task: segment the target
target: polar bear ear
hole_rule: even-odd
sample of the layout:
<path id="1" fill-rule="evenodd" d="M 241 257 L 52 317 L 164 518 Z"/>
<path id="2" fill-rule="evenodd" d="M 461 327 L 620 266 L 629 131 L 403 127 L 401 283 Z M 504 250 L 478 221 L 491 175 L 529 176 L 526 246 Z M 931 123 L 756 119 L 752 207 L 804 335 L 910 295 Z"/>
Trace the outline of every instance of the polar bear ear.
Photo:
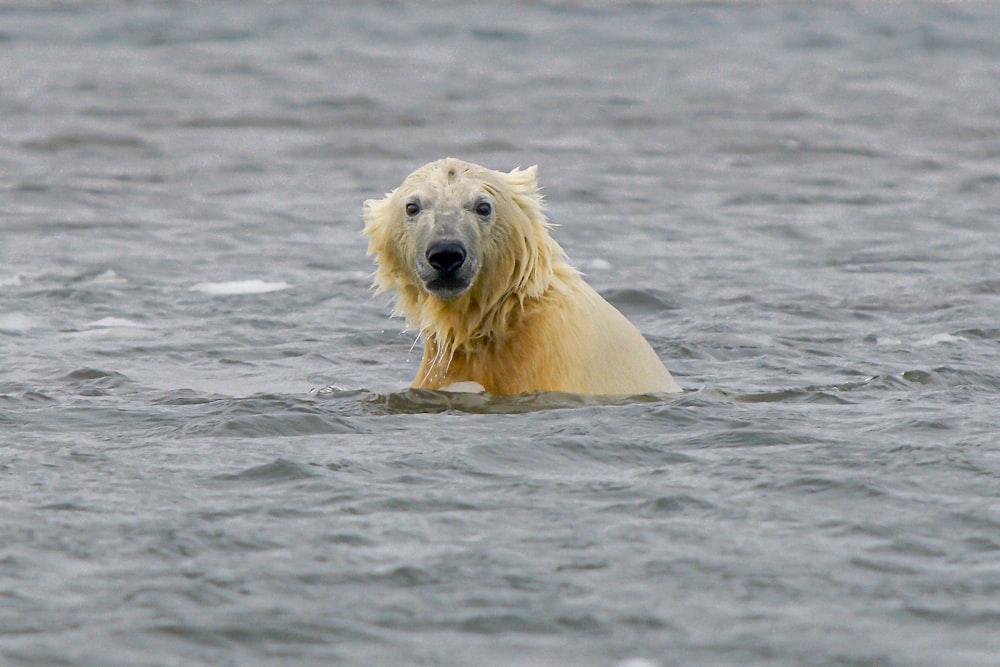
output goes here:
<path id="1" fill-rule="evenodd" d="M 363 204 L 363 216 L 364 226 L 362 232 L 369 237 L 368 255 L 375 254 L 388 242 L 391 227 L 389 220 L 390 215 L 389 208 L 391 192 L 383 199 L 368 199 Z"/>
<path id="2" fill-rule="evenodd" d="M 506 174 L 508 184 L 512 189 L 516 190 L 521 194 L 536 194 L 538 189 L 537 182 L 537 176 L 538 166 L 534 165 L 525 169 L 516 168 Z"/>
<path id="3" fill-rule="evenodd" d="M 386 193 L 383 199 L 368 199 L 363 202 L 363 215 L 366 225 L 377 223 L 389 214 L 389 209 L 390 201 L 397 190 L 393 190 L 392 192 Z"/>
<path id="4" fill-rule="evenodd" d="M 363 218 L 365 225 L 365 233 L 369 233 L 369 228 L 378 223 L 380 205 L 384 204 L 384 200 L 368 199 L 363 202 Z"/>
<path id="5" fill-rule="evenodd" d="M 505 184 L 509 189 L 511 200 L 532 220 L 544 222 L 544 216 L 542 212 L 544 205 L 543 198 L 538 188 L 537 181 L 537 164 L 526 169 L 517 168 L 508 173 L 502 174 Z"/>

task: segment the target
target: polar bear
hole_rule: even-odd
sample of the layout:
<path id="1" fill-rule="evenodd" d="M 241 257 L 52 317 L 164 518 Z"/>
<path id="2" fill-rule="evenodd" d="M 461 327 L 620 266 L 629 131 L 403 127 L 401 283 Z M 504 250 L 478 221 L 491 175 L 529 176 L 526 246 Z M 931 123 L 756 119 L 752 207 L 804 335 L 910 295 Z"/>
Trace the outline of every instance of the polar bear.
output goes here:
<path id="1" fill-rule="evenodd" d="M 364 233 L 369 237 L 368 254 L 375 256 L 374 286 L 378 292 L 396 291 L 395 314 L 419 331 L 424 343 L 423 358 L 412 387 L 439 389 L 479 385 L 494 396 L 537 391 L 556 391 L 593 395 L 628 395 L 682 391 L 647 341 L 621 313 L 589 286 L 571 265 L 550 233 L 536 179 L 537 167 L 500 172 L 449 157 L 420 167 L 382 199 L 364 202 Z"/>

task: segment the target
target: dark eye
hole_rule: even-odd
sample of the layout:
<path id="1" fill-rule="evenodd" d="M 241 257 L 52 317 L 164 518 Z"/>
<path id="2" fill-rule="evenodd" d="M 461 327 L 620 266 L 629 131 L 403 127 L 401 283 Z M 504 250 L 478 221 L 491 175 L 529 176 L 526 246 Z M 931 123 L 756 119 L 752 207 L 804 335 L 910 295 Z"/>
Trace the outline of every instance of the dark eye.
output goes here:
<path id="1" fill-rule="evenodd" d="M 482 201 L 475 205 L 475 211 L 476 214 L 482 217 L 486 217 L 490 216 L 493 210 L 492 204 L 487 201 Z"/>
<path id="2" fill-rule="evenodd" d="M 415 202 L 408 202 L 405 206 L 405 211 L 407 216 L 413 217 L 420 213 L 421 209 L 419 203 Z"/>

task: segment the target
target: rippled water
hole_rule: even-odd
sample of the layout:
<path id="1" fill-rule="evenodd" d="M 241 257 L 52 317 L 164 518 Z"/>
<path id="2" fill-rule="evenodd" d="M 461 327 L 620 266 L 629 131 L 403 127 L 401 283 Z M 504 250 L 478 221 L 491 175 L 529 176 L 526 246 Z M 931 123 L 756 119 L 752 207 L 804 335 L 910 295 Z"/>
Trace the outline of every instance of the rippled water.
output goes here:
<path id="1" fill-rule="evenodd" d="M 988 665 L 1000 656 L 1000 5 L 989 3 L 376 5 L 241 3 L 4 4 L 0 16 L 0 654 L 9 665 L 472 665 L 656 667 L 679 665 Z M 499 398 L 406 390 L 420 356 L 413 338 L 371 292 L 359 207 L 423 163 L 447 154 L 506 169 L 538 163 L 559 240 L 592 284 L 638 324 L 688 393 L 674 399 L 646 396 L 610 401 L 556 394 Z"/>

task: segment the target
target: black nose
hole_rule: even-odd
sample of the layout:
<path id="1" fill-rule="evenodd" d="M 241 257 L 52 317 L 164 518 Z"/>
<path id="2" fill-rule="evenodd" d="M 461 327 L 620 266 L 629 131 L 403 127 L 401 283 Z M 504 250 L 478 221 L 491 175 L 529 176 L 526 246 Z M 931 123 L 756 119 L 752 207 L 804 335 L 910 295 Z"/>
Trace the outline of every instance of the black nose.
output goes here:
<path id="1" fill-rule="evenodd" d="M 426 255 L 426 259 L 431 267 L 443 274 L 448 274 L 456 272 L 464 264 L 466 257 L 466 250 L 462 245 L 456 242 L 438 242 L 430 245 L 427 250 Z"/>

